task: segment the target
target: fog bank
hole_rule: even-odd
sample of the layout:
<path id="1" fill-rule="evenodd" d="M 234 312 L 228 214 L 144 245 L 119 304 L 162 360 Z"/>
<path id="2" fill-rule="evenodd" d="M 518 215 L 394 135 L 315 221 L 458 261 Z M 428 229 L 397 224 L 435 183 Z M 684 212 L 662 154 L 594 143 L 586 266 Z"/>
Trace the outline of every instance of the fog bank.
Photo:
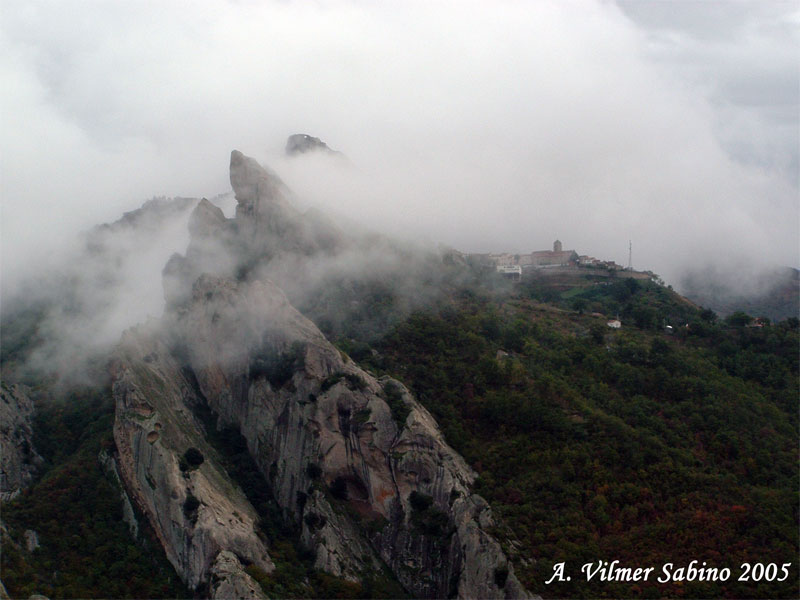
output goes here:
<path id="1" fill-rule="evenodd" d="M 60 244 L 97 222 L 110 221 L 152 195 L 211 196 L 228 190 L 227 166 L 229 150 L 236 147 L 276 169 L 308 204 L 335 211 L 378 230 L 452 245 L 465 251 L 528 251 L 548 248 L 557 237 L 570 249 L 627 264 L 628 240 L 633 242 L 635 267 L 654 270 L 673 283 L 685 267 L 699 262 L 798 265 L 797 146 L 797 70 L 798 10 L 792 3 L 739 3 L 710 11 L 688 10 L 682 19 L 636 3 L 587 2 L 485 3 L 404 3 L 378 6 L 357 2 L 305 4 L 206 2 L 184 4 L 6 2 L 0 30 L 0 75 L 6 84 L 2 104 L 2 284 L 4 292 L 59 254 Z M 290 163 L 281 157 L 286 136 L 300 131 L 315 135 L 350 158 L 349 170 L 306 156 Z M 743 47 L 759 58 L 739 61 Z"/>

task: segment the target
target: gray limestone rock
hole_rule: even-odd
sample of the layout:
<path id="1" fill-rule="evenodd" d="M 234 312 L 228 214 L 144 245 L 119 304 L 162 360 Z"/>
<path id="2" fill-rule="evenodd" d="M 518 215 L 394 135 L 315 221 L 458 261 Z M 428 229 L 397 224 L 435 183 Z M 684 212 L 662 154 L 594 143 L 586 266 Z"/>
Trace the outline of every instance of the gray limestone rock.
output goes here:
<path id="1" fill-rule="evenodd" d="M 244 283 L 205 275 L 195 283 L 191 303 L 176 318 L 172 325 L 205 398 L 224 423 L 237 427 L 247 439 L 250 452 L 272 484 L 276 498 L 288 515 L 303 523 L 303 539 L 316 549 L 318 567 L 350 579 L 376 563 L 376 556 L 389 565 L 403 585 L 420 597 L 525 597 L 525 593 L 497 542 L 486 532 L 493 524 L 488 504 L 468 490 L 476 476 L 459 455 L 446 444 L 432 416 L 399 383 L 389 379 L 378 380 L 344 356 L 326 340 L 313 323 L 296 311 L 279 289 L 269 282 Z M 386 399 L 406 406 L 407 416 L 399 423 Z M 507 570 L 509 574 L 502 589 L 496 584 L 495 570 Z M 424 509 L 414 506 L 413 495 L 428 499 Z"/>
<path id="2" fill-rule="evenodd" d="M 342 247 L 341 237 L 321 220 L 304 218 L 289 202 L 290 192 L 275 174 L 233 150 L 230 176 L 238 204 L 233 224 L 201 201 L 192 217 L 193 237 L 186 257 L 174 256 L 165 269 L 165 291 L 174 298 L 161 320 L 130 330 L 123 336 L 113 368 L 113 391 L 117 406 L 115 433 L 121 474 L 130 495 L 151 522 L 172 563 L 190 587 L 227 581 L 225 590 L 247 589 L 251 582 L 236 564 L 245 562 L 272 570 L 264 544 L 254 531 L 256 513 L 220 466 L 191 407 L 206 404 L 224 425 L 239 429 L 286 517 L 302 526 L 302 542 L 315 551 L 317 567 L 354 581 L 386 565 L 415 597 L 506 598 L 529 597 L 497 541 L 488 533 L 494 523 L 487 503 L 469 490 L 477 475 L 445 441 L 433 417 L 395 380 L 370 375 L 332 345 L 312 322 L 297 311 L 278 286 L 252 270 L 240 278 L 242 266 L 262 267 L 288 255 L 305 256 Z M 188 447 L 198 448 L 207 459 L 196 471 L 180 470 L 180 458 Z M 232 258 L 228 270 L 208 262 L 215 252 Z M 234 561 L 224 551 L 236 553 Z"/>
<path id="3" fill-rule="evenodd" d="M 230 167 L 230 180 L 237 201 L 236 214 L 237 223 L 246 228 L 242 233 L 246 236 L 254 235 L 260 226 L 278 233 L 291 222 L 299 218 L 299 214 L 289 203 L 290 191 L 274 172 L 262 166 L 254 159 L 236 150 L 231 152 Z"/>
<path id="4" fill-rule="evenodd" d="M 333 225 L 330 221 L 303 214 L 291 204 L 293 194 L 276 173 L 234 149 L 231 154 L 230 169 L 230 179 L 237 202 L 235 222 L 236 222 L 239 252 L 245 254 L 245 260 L 270 259 L 285 253 L 295 253 L 306 256 L 343 247 L 346 243 L 346 236 Z"/>
<path id="5" fill-rule="evenodd" d="M 189 587 L 194 588 L 209 583 L 210 569 L 220 551 L 229 550 L 268 573 L 274 569 L 265 544 L 256 532 L 257 513 L 242 492 L 219 465 L 218 457 L 206 441 L 202 426 L 194 419 L 190 406 L 197 401 L 191 385 L 182 375 L 179 365 L 159 338 L 161 333 L 158 324 L 151 322 L 126 332 L 117 351 L 112 370 L 113 383 L 112 391 L 116 405 L 114 431 L 120 475 L 131 499 L 150 522 L 168 558 Z M 205 460 L 195 469 L 187 468 L 183 456 L 189 448 L 199 449 Z"/>
<path id="6" fill-rule="evenodd" d="M 221 230 L 225 228 L 227 220 L 220 208 L 203 198 L 196 206 L 190 216 L 188 227 L 191 235 L 193 239 L 199 237 L 211 237 L 219 234 Z"/>
<path id="7" fill-rule="evenodd" d="M 28 552 L 32 552 L 36 549 L 40 547 L 40 543 L 38 533 L 33 530 L 25 530 L 23 535 L 25 543 L 26 548 Z"/>
<path id="8" fill-rule="evenodd" d="M 266 600 L 267 596 L 263 592 L 259 584 L 247 573 L 237 556 L 232 551 L 222 550 L 217 556 L 211 569 L 211 598 L 222 600 L 244 599 L 261 600 Z"/>

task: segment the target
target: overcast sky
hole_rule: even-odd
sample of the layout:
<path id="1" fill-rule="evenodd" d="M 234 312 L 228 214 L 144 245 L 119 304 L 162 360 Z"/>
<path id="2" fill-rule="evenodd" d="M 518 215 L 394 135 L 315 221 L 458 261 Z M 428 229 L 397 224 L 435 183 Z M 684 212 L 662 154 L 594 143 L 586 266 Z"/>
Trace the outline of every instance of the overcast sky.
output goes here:
<path id="1" fill-rule="evenodd" d="M 62 242 L 93 223 L 113 220 L 154 195 L 211 196 L 229 190 L 227 168 L 234 147 L 274 167 L 309 203 L 335 210 L 389 233 L 408 233 L 468 251 L 528 251 L 547 248 L 559 236 L 565 247 L 625 264 L 629 240 L 633 240 L 635 268 L 652 269 L 673 281 L 687 264 L 741 260 L 798 267 L 798 52 L 800 4 L 793 2 L 462 2 L 117 2 L 4 0 L 0 5 L 0 138 L 2 142 L 2 271 L 4 287 L 12 286 L 23 271 L 57 253 Z M 300 132 L 316 135 L 347 155 L 354 166 L 343 171 L 316 159 L 287 162 L 280 157 L 287 135 Z"/>

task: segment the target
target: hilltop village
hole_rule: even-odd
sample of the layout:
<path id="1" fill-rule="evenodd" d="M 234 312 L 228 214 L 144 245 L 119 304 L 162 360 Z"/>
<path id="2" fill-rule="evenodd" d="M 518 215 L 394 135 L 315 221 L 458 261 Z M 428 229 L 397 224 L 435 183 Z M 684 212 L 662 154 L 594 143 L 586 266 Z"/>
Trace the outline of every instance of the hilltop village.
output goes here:
<path id="1" fill-rule="evenodd" d="M 494 266 L 498 273 L 518 281 L 524 276 L 553 275 L 570 276 L 591 275 L 601 277 L 615 277 L 639 279 L 649 279 L 657 277 L 650 271 L 641 272 L 626 268 L 613 261 L 604 261 L 588 255 L 580 255 L 574 250 L 564 250 L 561 240 L 556 240 L 553 244 L 553 249 L 536 251 L 526 254 L 495 253 L 466 255 L 468 259 L 480 263 Z"/>

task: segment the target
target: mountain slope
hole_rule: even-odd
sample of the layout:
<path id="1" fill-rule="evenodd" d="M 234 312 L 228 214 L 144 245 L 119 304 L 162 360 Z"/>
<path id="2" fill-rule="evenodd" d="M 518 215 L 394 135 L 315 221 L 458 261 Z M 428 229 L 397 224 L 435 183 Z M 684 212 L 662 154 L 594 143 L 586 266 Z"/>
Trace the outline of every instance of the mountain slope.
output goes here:
<path id="1" fill-rule="evenodd" d="M 567 290 L 536 280 L 513 283 L 477 266 L 339 226 L 318 213 L 301 213 L 276 175 L 235 151 L 230 176 L 239 207 L 233 220 L 207 199 L 177 209 L 190 238 L 184 254 L 174 254 L 163 268 L 165 314 L 128 329 L 112 354 L 95 345 L 93 365 L 111 364 L 88 393 L 27 372 L 37 401 L 32 427 L 35 448 L 45 460 L 44 476 L 3 509 L 3 581 L 15 597 L 42 591 L 52 597 L 148 596 L 252 597 L 524 597 L 528 588 L 548 597 L 797 597 L 798 511 L 797 466 L 798 321 L 747 327 L 743 318 L 722 321 L 654 281 L 588 281 Z M 616 559 L 626 567 L 684 565 L 693 559 L 735 571 L 729 582 L 590 581 L 575 575 L 583 564 Z M 8 374 L 56 331 L 39 325 L 58 316 L 50 305 L 14 322 L 21 343 L 3 356 L 3 372 Z M 96 249 L 101 274 L 108 274 L 107 257 L 128 261 L 115 235 L 135 231 L 144 224 L 135 212 L 102 234 L 111 247 Z M 781 580 L 734 581 L 743 562 L 790 563 L 789 576 Z M 573 580 L 543 584 L 563 561 Z M 37 532 L 41 548 L 26 550 L 27 531 Z M 606 323 L 613 315 L 622 319 L 621 329 L 611 330 Z M 75 292 L 86 299 L 91 286 Z"/>
<path id="2" fill-rule="evenodd" d="M 630 289 L 630 303 L 649 302 L 658 323 L 662 314 L 680 313 L 690 325 L 670 333 L 656 327 L 638 328 L 633 319 L 615 331 L 606 326 L 606 319 L 531 301 L 527 288 L 489 279 L 427 310 L 418 312 L 364 352 L 366 368 L 400 377 L 437 419 L 448 440 L 480 474 L 475 487 L 490 502 L 511 543 L 507 547 L 521 581 L 548 597 L 672 597 L 791 598 L 797 596 L 798 513 L 797 468 L 798 327 L 791 321 L 759 329 L 708 322 L 700 310 L 684 314 L 685 303 L 670 293 L 653 296 L 647 284 Z M 591 581 L 578 575 L 581 565 L 617 559 L 623 567 L 655 567 L 657 574 L 647 582 Z M 693 559 L 734 574 L 727 582 L 656 582 L 663 564 L 685 567 Z M 782 581 L 738 581 L 741 563 L 790 564 Z M 564 561 L 573 580 L 542 585 Z"/>
<path id="3" fill-rule="evenodd" d="M 357 582 L 385 562 L 403 585 L 417 597 L 521 597 L 526 595 L 498 544 L 486 531 L 493 523 L 487 504 L 468 490 L 475 475 L 445 442 L 431 416 L 394 380 L 376 380 L 333 347 L 313 323 L 296 311 L 276 285 L 251 276 L 250 282 L 220 275 L 201 275 L 187 288 L 183 288 L 205 264 L 233 270 L 241 279 L 275 258 L 337 252 L 351 243 L 338 234 L 320 235 L 319 221 L 310 223 L 287 202 L 287 191 L 275 176 L 234 150 L 230 173 L 239 206 L 233 224 L 202 202 L 191 218 L 193 237 L 185 258 L 172 257 L 166 271 L 171 306 L 158 328 L 163 333 L 153 341 L 133 330 L 126 335 L 113 379 L 117 408 L 115 433 L 124 480 L 157 531 L 177 571 L 194 587 L 206 579 L 219 550 L 240 548 L 240 569 L 260 559 L 265 572 L 268 566 L 250 519 L 244 523 L 241 539 L 221 539 L 222 530 L 201 528 L 209 507 L 223 504 L 222 523 L 229 523 L 234 512 L 252 514 L 242 503 L 228 510 L 216 494 L 198 488 L 197 478 L 220 463 L 212 459 L 180 478 L 179 453 L 192 443 L 208 456 L 190 408 L 203 402 L 219 417 L 219 426 L 231 426 L 240 431 L 284 514 L 302 527 L 301 539 L 316 552 L 316 567 Z M 190 494 L 199 500 L 197 525 L 180 512 Z M 186 386 L 187 369 L 198 386 Z M 220 260 L 208 260 L 212 252 L 219 252 Z"/>
<path id="4" fill-rule="evenodd" d="M 211 571 L 220 567 L 219 560 L 230 562 L 222 550 L 235 551 L 241 562 L 236 577 L 248 581 L 255 597 L 260 597 L 259 588 L 244 571 L 244 565 L 255 564 L 267 573 L 274 569 L 265 545 L 256 532 L 257 513 L 221 466 L 202 429 L 187 410 L 199 400 L 193 396 L 191 384 L 182 376 L 179 364 L 169 358 L 169 351 L 153 332 L 148 334 L 144 325 L 124 335 L 112 369 L 113 396 L 116 404 L 114 430 L 118 464 L 126 489 L 136 505 L 150 522 L 171 563 L 191 589 L 210 584 L 210 597 L 223 597 L 228 591 L 210 583 Z"/>
<path id="5" fill-rule="evenodd" d="M 28 377 L 32 382 L 55 375 L 67 385 L 95 382 L 103 378 L 106 360 L 124 329 L 161 312 L 163 303 L 160 272 L 172 252 L 184 249 L 188 240 L 187 221 L 198 200 L 190 198 L 156 199 L 148 200 L 140 209 L 126 213 L 115 222 L 96 226 L 81 236 L 74 247 L 64 249 L 52 257 L 47 268 L 33 273 L 11 295 L 4 287 L 1 319 L 2 325 L 2 342 L 0 354 L 5 377 Z"/>

